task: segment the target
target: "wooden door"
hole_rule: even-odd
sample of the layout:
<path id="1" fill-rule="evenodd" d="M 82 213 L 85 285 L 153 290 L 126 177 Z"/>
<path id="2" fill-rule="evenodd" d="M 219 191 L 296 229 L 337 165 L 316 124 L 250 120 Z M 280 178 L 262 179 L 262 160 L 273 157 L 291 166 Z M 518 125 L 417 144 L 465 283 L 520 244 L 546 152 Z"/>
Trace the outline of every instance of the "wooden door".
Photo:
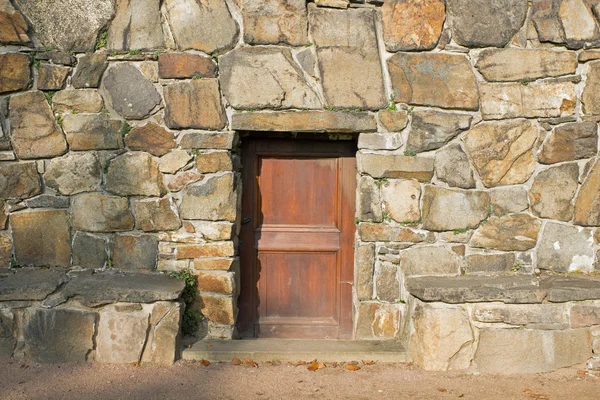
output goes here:
<path id="1" fill-rule="evenodd" d="M 355 147 L 353 142 L 339 142 L 272 139 L 246 139 L 243 144 L 242 160 L 243 164 L 243 218 L 240 236 L 241 278 L 240 313 L 238 319 L 238 329 L 244 336 L 290 338 L 352 338 L 352 293 L 354 254 L 356 172 Z"/>

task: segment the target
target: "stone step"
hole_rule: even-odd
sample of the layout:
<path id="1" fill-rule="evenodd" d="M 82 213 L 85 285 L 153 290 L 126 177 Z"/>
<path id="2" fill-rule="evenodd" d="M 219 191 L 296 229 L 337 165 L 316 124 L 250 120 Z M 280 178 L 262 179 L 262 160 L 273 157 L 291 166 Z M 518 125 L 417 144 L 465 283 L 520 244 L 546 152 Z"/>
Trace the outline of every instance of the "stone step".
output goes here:
<path id="1" fill-rule="evenodd" d="M 303 340 L 281 339 L 247 339 L 234 341 L 214 340 L 199 341 L 183 351 L 183 360 L 207 360 L 213 362 L 230 362 L 233 358 L 250 359 L 256 362 L 276 361 L 287 362 L 308 361 L 316 359 L 321 362 L 344 362 L 366 360 L 384 363 L 403 363 L 411 361 L 409 355 L 402 343 L 394 341 L 362 341 L 340 340 Z"/>

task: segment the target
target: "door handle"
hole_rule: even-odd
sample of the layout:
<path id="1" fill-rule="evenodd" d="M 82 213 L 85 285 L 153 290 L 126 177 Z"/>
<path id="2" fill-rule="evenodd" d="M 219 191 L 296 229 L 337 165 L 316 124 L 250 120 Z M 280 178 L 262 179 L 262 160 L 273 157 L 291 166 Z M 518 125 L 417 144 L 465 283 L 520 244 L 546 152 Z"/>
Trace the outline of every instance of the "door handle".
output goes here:
<path id="1" fill-rule="evenodd" d="M 244 219 L 243 217 L 241 224 L 244 225 L 249 223 L 250 221 L 251 223 L 251 218 L 249 217 L 245 217 Z"/>

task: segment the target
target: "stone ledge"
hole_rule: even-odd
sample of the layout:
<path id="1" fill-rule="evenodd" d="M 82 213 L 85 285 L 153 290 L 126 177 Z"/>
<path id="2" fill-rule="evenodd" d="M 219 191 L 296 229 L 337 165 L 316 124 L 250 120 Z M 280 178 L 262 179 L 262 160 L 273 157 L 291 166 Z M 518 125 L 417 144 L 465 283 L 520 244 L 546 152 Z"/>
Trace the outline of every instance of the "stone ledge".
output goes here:
<path id="1" fill-rule="evenodd" d="M 305 111 L 291 112 L 253 112 L 232 114 L 232 130 L 280 132 L 300 132 L 355 133 L 374 132 L 377 130 L 377 124 L 374 115 L 364 112 Z"/>
<path id="2" fill-rule="evenodd" d="M 483 302 L 502 302 L 508 304 L 537 304 L 546 301 L 557 303 L 600 299 L 600 279 L 578 277 L 544 276 L 540 278 L 527 276 L 467 277 L 462 276 L 453 278 L 426 277 L 408 278 L 406 284 L 409 293 L 420 300 L 426 302 L 440 302 L 452 304 Z"/>
<path id="3" fill-rule="evenodd" d="M 52 293 L 62 284 L 68 281 L 68 277 L 65 270 L 56 269 L 40 269 L 26 268 L 28 269 L 10 270 L 3 270 L 0 273 L 0 301 L 15 301 L 42 300 Z"/>

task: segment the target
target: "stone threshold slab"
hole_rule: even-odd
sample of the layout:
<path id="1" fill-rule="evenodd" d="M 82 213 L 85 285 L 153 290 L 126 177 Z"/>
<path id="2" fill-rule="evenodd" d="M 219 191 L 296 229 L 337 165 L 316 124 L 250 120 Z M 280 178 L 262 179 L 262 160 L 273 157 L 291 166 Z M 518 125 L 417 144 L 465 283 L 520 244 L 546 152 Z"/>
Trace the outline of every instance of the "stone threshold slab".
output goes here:
<path id="1" fill-rule="evenodd" d="M 366 360 L 370 360 L 383 363 L 405 363 L 411 361 L 408 353 L 402 343 L 393 341 L 362 341 L 340 340 L 305 340 L 283 339 L 245 339 L 232 341 L 214 340 L 198 341 L 191 347 L 184 350 L 182 356 L 183 360 L 207 360 L 213 362 L 230 362 L 233 358 L 250 359 L 256 362 L 278 361 L 287 362 L 309 361 L 316 359 L 321 362 L 344 362 Z"/>

